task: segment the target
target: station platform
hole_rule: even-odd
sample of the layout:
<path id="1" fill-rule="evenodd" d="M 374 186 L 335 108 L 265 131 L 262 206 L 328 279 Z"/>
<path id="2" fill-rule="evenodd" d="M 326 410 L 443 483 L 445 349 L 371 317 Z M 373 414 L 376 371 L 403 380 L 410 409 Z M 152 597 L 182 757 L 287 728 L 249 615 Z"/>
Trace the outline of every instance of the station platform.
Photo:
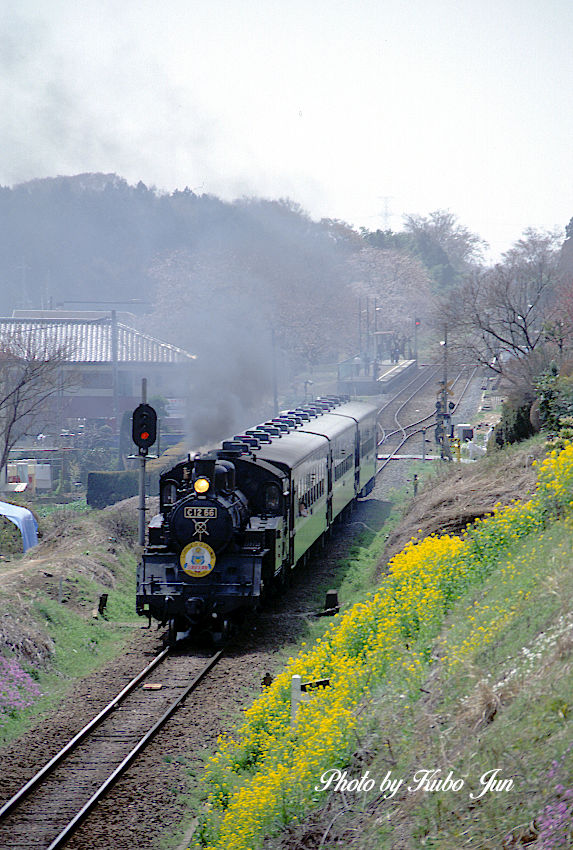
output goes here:
<path id="1" fill-rule="evenodd" d="M 351 369 L 339 370 L 337 390 L 340 394 L 347 394 L 351 396 L 381 395 L 396 389 L 404 379 L 416 371 L 417 365 L 416 360 L 404 360 L 397 363 L 392 363 L 388 361 L 378 361 L 378 376 L 373 375 L 373 363 L 368 368 L 369 374 L 349 374 Z M 362 364 L 357 362 L 356 367 L 357 371 L 362 371 Z"/>

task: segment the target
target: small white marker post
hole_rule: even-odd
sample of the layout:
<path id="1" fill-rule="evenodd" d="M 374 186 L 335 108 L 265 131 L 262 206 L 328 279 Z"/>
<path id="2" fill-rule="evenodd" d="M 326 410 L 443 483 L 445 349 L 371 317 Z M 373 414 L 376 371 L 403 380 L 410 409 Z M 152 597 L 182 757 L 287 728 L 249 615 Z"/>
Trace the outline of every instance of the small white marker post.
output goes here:
<path id="1" fill-rule="evenodd" d="M 309 701 L 313 692 L 330 686 L 330 678 L 325 678 L 308 682 L 302 683 L 300 675 L 293 675 L 291 681 L 291 726 L 296 725 L 297 713 L 300 703 Z"/>
<path id="2" fill-rule="evenodd" d="M 301 686 L 302 680 L 300 675 L 293 675 L 291 682 L 291 726 L 296 725 L 296 720 L 298 708 L 301 701 L 301 694 L 302 696 Z"/>

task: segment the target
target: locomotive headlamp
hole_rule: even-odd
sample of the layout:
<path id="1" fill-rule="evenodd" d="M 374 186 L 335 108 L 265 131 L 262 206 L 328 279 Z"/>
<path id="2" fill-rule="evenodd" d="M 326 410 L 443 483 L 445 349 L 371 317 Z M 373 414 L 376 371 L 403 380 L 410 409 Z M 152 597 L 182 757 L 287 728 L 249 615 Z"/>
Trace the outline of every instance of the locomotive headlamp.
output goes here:
<path id="1" fill-rule="evenodd" d="M 195 480 L 193 485 L 195 492 L 199 494 L 203 494 L 207 492 L 211 485 L 210 481 L 204 477 L 200 477 Z"/>

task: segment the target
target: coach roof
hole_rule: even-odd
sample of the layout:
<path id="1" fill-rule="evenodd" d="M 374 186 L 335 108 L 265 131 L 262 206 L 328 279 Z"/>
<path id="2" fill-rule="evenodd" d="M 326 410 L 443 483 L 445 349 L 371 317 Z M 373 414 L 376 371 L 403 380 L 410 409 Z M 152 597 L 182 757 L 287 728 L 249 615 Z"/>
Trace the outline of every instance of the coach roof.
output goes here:
<path id="1" fill-rule="evenodd" d="M 323 450 L 326 455 L 328 444 L 327 438 L 310 433 L 306 433 L 300 428 L 278 438 L 273 438 L 272 442 L 261 446 L 260 450 L 256 450 L 256 458 L 280 465 L 285 468 L 293 469 L 314 452 Z"/>

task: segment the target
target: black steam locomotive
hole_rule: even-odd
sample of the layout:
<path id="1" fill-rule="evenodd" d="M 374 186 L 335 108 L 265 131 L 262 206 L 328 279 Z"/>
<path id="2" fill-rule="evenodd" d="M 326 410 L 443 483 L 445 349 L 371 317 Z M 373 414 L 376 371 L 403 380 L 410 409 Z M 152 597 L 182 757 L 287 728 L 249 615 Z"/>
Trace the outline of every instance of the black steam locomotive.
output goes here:
<path id="1" fill-rule="evenodd" d="M 313 544 L 324 535 L 349 503 L 373 490 L 376 470 L 376 408 L 369 404 L 329 396 L 289 412 L 222 443 L 222 448 L 180 463 L 160 477 L 160 512 L 149 523 L 148 542 L 137 572 L 136 612 L 169 625 L 170 641 L 181 631 L 204 630 L 219 638 L 225 634 L 234 616 L 257 606 L 264 594 L 281 583 L 298 562 L 305 560 Z"/>

